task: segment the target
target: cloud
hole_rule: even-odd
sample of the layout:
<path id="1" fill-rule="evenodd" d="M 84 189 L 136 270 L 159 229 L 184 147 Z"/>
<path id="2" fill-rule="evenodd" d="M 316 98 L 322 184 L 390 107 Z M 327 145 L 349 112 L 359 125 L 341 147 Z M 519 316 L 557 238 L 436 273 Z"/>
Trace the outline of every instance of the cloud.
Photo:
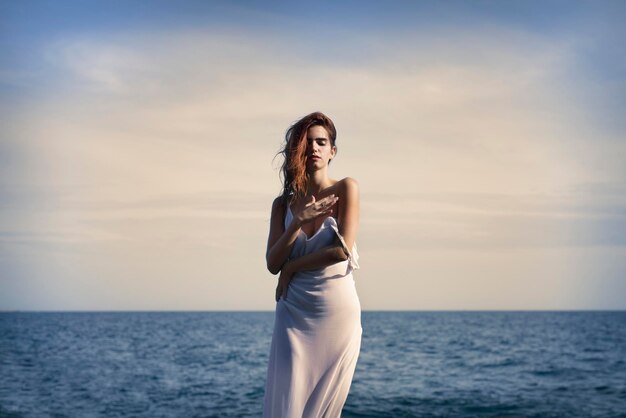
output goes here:
<path id="1" fill-rule="evenodd" d="M 563 92 L 564 81 L 579 79 L 574 65 L 579 58 L 575 39 L 552 37 L 489 24 L 484 27 L 398 30 L 364 35 L 336 29 L 344 35 L 333 40 L 333 32 L 323 34 L 333 45 L 275 31 L 260 34 L 253 28 L 150 31 L 124 31 L 57 38 L 47 43 L 41 65 L 50 69 L 47 87 L 32 103 L 27 96 L 19 107 L 7 106 L 7 122 L 0 130 L 0 150 L 8 150 L 21 163 L 1 166 L 0 241 L 10 253 L 40 265 L 33 270 L 33 280 L 43 280 L 48 262 L 54 274 L 103 281 L 113 274 L 121 292 L 127 282 L 149 285 L 148 277 L 161 279 L 173 290 L 183 263 L 190 268 L 184 282 L 213 292 L 237 289 L 232 277 L 254 277 L 264 274 L 263 258 L 271 201 L 280 190 L 274 157 L 288 124 L 315 109 L 328 113 L 337 123 L 339 154 L 331 169 L 331 177 L 355 176 L 361 185 L 362 213 L 359 244 L 363 254 L 382 263 L 390 251 L 438 251 L 438 260 L 465 251 L 459 262 L 474 266 L 473 278 L 489 270 L 488 258 L 475 263 L 469 255 L 487 251 L 525 249 L 540 252 L 599 245 L 621 247 L 626 243 L 612 232 L 625 224 L 623 145 L 618 139 L 621 132 L 598 128 L 593 115 L 599 110 L 571 100 Z M 431 265 L 432 271 L 450 276 L 459 272 Z M 225 306 L 219 296 L 212 297 L 208 306 Z M 176 305 L 163 291 L 152 295 Z M 254 283 L 248 302 L 264 285 Z M 217 279 L 206 285 L 207 268 Z M 7 258 L 2 270 L 16 271 Z M 68 273 L 66 266 L 78 261 L 75 272 Z M 584 113 L 590 117 L 579 119 L 571 116 Z"/>

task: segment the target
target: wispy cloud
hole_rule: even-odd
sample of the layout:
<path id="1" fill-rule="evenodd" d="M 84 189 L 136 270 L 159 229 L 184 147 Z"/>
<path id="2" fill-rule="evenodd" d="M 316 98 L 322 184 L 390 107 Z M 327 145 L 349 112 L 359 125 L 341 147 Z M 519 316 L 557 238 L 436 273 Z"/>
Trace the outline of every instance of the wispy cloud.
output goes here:
<path id="1" fill-rule="evenodd" d="M 9 163 L 0 165 L 0 243 L 10 252 L 27 260 L 27 247 L 55 251 L 59 258 L 41 258 L 60 267 L 82 253 L 78 275 L 103 278 L 105 272 L 132 278 L 153 276 L 167 281 L 177 274 L 175 258 L 190 255 L 191 283 L 201 283 L 209 267 L 221 289 L 235 289 L 225 277 L 262 275 L 271 200 L 279 191 L 277 162 L 271 163 L 289 123 L 315 109 L 328 113 L 339 126 L 339 155 L 331 167 L 331 177 L 355 176 L 361 185 L 362 217 L 358 243 L 370 260 L 381 260 L 392 251 L 439 250 L 438 255 L 521 249 L 538 252 L 599 246 L 624 247 L 625 241 L 613 232 L 623 227 L 626 215 L 623 131 L 618 124 L 602 125 L 603 108 L 572 99 L 574 84 L 586 78 L 579 64 L 584 54 L 577 37 L 567 32 L 552 34 L 496 23 L 358 32 L 330 25 L 317 43 L 314 36 L 225 25 L 209 28 L 121 30 L 63 35 L 42 44 L 38 71 L 27 73 L 39 93 L 23 96 L 15 107 L 8 97 L 0 100 L 6 115 L 0 131 L 0 150 Z M 21 89 L 30 84 L 9 70 L 0 72 L 3 83 Z M 234 274 L 232 260 L 248 260 L 253 253 L 254 263 L 238 262 Z M 580 85 L 580 92 L 589 92 L 594 83 Z M 16 271 L 6 258 L 3 270 Z M 298 22 L 285 17 L 284 22 L 298 28 Z M 479 270 L 490 274 L 487 260 Z M 458 259 L 472 265 L 469 256 Z M 39 266 L 33 275 L 44 274 Z"/>

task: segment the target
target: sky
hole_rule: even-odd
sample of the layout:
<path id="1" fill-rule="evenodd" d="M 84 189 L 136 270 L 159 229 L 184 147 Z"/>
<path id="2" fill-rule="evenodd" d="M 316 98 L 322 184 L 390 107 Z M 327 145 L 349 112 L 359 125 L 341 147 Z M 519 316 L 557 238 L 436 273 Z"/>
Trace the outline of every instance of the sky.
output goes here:
<path id="1" fill-rule="evenodd" d="M 354 177 L 360 185 L 359 268 L 353 273 L 363 310 L 529 310 L 626 309 L 626 54 L 626 2 L 526 1 L 362 1 L 337 2 L 183 1 L 0 1 L 0 310 L 273 310 L 276 279 L 266 268 L 265 256 L 271 205 L 281 188 L 279 150 L 288 126 L 306 114 L 322 110 L 336 124 L 338 153 L 329 169 L 330 178 Z"/>

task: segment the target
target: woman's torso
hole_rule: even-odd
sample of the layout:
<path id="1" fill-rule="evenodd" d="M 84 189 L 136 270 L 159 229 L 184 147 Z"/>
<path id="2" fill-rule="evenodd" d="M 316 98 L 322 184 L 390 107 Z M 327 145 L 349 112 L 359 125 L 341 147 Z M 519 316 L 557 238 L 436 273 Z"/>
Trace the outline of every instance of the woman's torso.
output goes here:
<path id="1" fill-rule="evenodd" d="M 331 327 L 335 327 L 341 316 L 341 321 L 351 321 L 359 324 L 360 304 L 352 272 L 358 265 L 358 255 L 355 242 L 352 250 L 352 254 L 350 259 L 331 264 L 322 268 L 296 272 L 290 282 L 287 297 L 279 299 L 278 310 L 285 309 L 298 311 L 298 320 L 297 328 L 305 330 L 312 326 L 311 320 L 323 320 Z M 334 243 L 339 234 L 337 222 L 333 216 L 324 219 L 318 230 L 308 237 L 301 231 L 292 247 L 290 258 L 298 258 L 319 250 Z M 285 219 L 285 228 L 293 219 L 293 214 L 288 207 Z M 316 326 L 320 326 L 320 322 L 316 322 Z"/>

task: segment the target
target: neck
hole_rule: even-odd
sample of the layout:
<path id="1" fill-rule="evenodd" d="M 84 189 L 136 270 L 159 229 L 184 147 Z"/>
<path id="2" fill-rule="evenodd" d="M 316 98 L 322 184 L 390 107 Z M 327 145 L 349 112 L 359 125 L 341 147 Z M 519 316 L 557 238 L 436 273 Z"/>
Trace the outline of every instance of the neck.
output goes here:
<path id="1" fill-rule="evenodd" d="M 316 195 L 331 185 L 330 180 L 327 175 L 326 170 L 318 170 L 308 174 L 308 179 L 307 196 Z"/>

